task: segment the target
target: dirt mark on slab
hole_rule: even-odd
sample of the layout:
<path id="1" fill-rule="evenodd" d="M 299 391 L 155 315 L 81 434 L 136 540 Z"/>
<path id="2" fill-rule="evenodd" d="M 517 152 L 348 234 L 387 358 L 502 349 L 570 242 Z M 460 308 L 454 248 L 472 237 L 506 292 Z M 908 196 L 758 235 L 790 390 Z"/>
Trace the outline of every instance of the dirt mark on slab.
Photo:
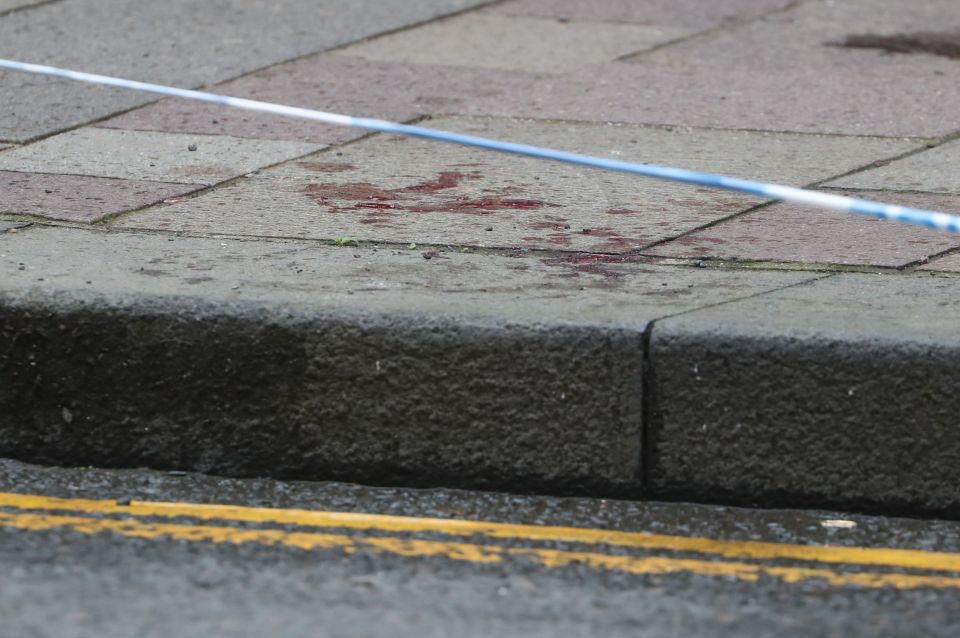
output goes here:
<path id="1" fill-rule="evenodd" d="M 915 53 L 925 53 L 955 59 L 960 59 L 960 31 L 954 32 L 918 32 L 910 34 L 896 34 L 888 35 L 866 34 L 850 35 L 840 42 L 828 42 L 827 45 L 845 48 L 877 49 L 890 53 L 910 54 Z"/>
<path id="2" fill-rule="evenodd" d="M 327 173 L 334 173 L 355 170 L 356 166 L 347 163 L 325 162 L 303 161 L 296 163 L 301 167 L 312 172 Z"/>

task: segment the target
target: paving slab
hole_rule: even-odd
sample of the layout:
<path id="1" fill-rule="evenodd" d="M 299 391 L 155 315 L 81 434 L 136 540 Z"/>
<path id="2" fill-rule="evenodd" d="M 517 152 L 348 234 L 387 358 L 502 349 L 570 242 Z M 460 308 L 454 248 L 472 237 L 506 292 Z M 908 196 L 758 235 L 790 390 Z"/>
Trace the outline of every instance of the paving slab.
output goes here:
<path id="1" fill-rule="evenodd" d="M 0 235 L 0 264 L 11 275 L 0 280 L 0 334 L 7 346 L 0 355 L 4 383 L 0 389 L 0 455 L 77 464 L 144 465 L 231 474 L 341 478 L 355 481 L 514 487 L 576 492 L 637 493 L 640 478 L 643 333 L 651 319 L 808 280 L 810 273 L 744 273 L 630 263 L 459 254 L 107 233 L 48 227 Z"/>
<path id="2" fill-rule="evenodd" d="M 82 128 L 62 134 L 0 154 L 0 170 L 80 175 L 209 185 L 321 149 L 321 145 L 280 141 L 250 140 L 225 136 L 207 136 L 92 128 Z"/>
<path id="3" fill-rule="evenodd" d="M 953 320 L 960 308 L 960 281 L 953 278 L 890 275 L 845 274 L 657 322 L 650 343 L 650 413 L 647 464 L 649 496 L 771 505 L 817 506 L 940 514 L 955 517 L 960 511 L 960 444 L 957 358 L 960 354 L 960 324 Z"/>
<path id="4" fill-rule="evenodd" d="M 190 87 L 222 81 L 264 67 L 480 4 L 481 0 L 392 0 L 388 2 L 354 2 L 350 0 L 280 0 L 268 3 L 252 3 L 241 0 L 207 3 L 183 0 L 155 3 L 130 3 L 119 0 L 67 0 L 0 17 L 0 56 L 167 84 Z M 147 94 L 109 89 L 3 71 L 0 75 L 0 139 L 24 141 L 98 119 L 156 99 Z"/>
<path id="5" fill-rule="evenodd" d="M 951 253 L 932 260 L 928 263 L 919 267 L 918 270 L 930 271 L 953 272 L 960 272 L 960 256 L 956 253 Z"/>
<path id="6" fill-rule="evenodd" d="M 0 13 L 4 13 L 16 9 L 20 9 L 37 4 L 43 0 L 0 0 Z"/>
<path id="7" fill-rule="evenodd" d="M 0 213 L 27 215 L 74 222 L 90 222 L 97 221 L 107 216 L 144 207 L 171 198 L 182 196 L 198 188 L 194 185 L 114 179 L 67 175 L 45 174 L 0 171 Z"/>
<path id="8" fill-rule="evenodd" d="M 794 0 L 716 0 L 706 3 L 695 0 L 648 0 L 642 3 L 631 0 L 596 0 L 588 3 L 577 0 L 515 0 L 495 5 L 491 10 L 511 15 L 518 15 L 600 21 L 625 22 L 639 24 L 680 27 L 698 30 L 719 26 L 737 20 L 744 20 L 782 9 L 792 4 Z"/>
<path id="9" fill-rule="evenodd" d="M 435 22 L 402 32 L 387 35 L 341 49 L 336 54 L 362 57 L 370 60 L 436 64 L 549 73 L 561 73 L 592 64 L 611 61 L 624 55 L 651 48 L 687 34 L 689 30 L 672 27 L 606 23 L 577 20 L 560 21 L 555 19 L 504 15 L 494 12 L 474 12 Z"/>
<path id="10" fill-rule="evenodd" d="M 425 114 L 444 113 L 471 113 L 476 99 L 494 97 L 506 101 L 524 101 L 536 77 L 531 73 L 486 69 L 476 69 L 435 64 L 409 64 L 386 61 L 373 61 L 355 57 L 321 54 L 274 67 L 217 85 L 210 90 L 223 94 L 393 121 L 407 121 Z M 104 127 L 229 135 L 246 138 L 277 139 L 326 144 L 340 143 L 366 135 L 368 131 L 247 112 L 169 98 L 97 124 Z"/>
<path id="11" fill-rule="evenodd" d="M 119 227 L 262 236 L 320 238 L 344 236 L 380 241 L 555 249 L 615 253 L 628 252 L 742 211 L 761 201 L 747 196 L 392 136 L 375 136 L 334 152 L 322 152 L 302 161 L 290 162 L 181 203 L 160 207 L 117 221 Z M 880 157 L 897 155 L 917 145 L 907 141 L 706 130 L 616 126 L 597 124 L 461 118 L 433 120 L 431 127 L 631 160 L 687 167 L 784 183 L 805 184 L 862 166 Z"/>
<path id="12" fill-rule="evenodd" d="M 960 141 L 954 141 L 901 159 L 888 164 L 830 182 L 830 186 L 849 188 L 902 190 L 960 194 Z"/>
<path id="13" fill-rule="evenodd" d="M 648 250 L 647 254 L 680 257 L 705 257 L 726 259 L 902 267 L 959 246 L 960 238 L 956 234 L 859 216 L 844 212 L 825 210 L 794 204 L 780 203 L 744 214 Z M 960 197 L 919 194 L 907 194 L 882 191 L 840 191 L 839 194 L 929 210 L 960 211 Z"/>
<path id="14" fill-rule="evenodd" d="M 563 82 L 544 82 L 535 86 L 526 104 L 498 106 L 496 98 L 478 104 L 490 115 L 502 115 L 751 129 L 890 136 L 940 137 L 958 130 L 955 114 L 960 108 L 960 67 L 954 59 L 926 54 L 891 54 L 886 51 L 832 46 L 851 35 L 949 31 L 956 22 L 956 3 L 952 0 L 907 4 L 894 0 L 854 0 L 842 2 L 804 2 L 784 12 L 638 55 L 626 62 L 595 66 L 566 75 Z"/>

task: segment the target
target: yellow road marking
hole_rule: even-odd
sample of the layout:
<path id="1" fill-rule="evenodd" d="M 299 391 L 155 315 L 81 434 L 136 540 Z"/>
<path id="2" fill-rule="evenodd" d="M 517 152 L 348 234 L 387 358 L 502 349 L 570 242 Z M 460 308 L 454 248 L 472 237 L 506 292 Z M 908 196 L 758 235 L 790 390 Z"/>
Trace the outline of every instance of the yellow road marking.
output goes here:
<path id="1" fill-rule="evenodd" d="M 453 536 L 483 535 L 490 538 L 599 544 L 631 548 L 691 552 L 730 558 L 767 560 L 786 559 L 835 564 L 850 564 L 956 572 L 960 572 L 960 553 L 880 548 L 802 545 L 753 541 L 737 541 L 583 528 L 527 525 L 461 520 L 421 518 L 342 512 L 331 512 L 295 509 L 281 509 L 205 504 L 132 501 L 129 505 L 117 505 L 115 501 L 59 498 L 31 495 L 0 493 L 0 507 L 6 507 L 134 516 L 188 517 L 204 520 L 221 520 L 390 532 L 435 533 Z"/>
<path id="2" fill-rule="evenodd" d="M 960 588 L 960 578 L 894 573 L 843 573 L 827 569 L 772 566 L 736 562 L 648 557 L 618 556 L 592 552 L 567 551 L 537 548 L 521 548 L 388 537 L 369 537 L 355 538 L 345 535 L 287 531 L 274 529 L 247 529 L 200 525 L 156 523 L 134 519 L 125 520 L 39 514 L 17 514 L 0 512 L 0 525 L 21 530 L 39 531 L 63 528 L 86 534 L 108 532 L 122 536 L 149 539 L 165 538 L 226 544 L 256 543 L 286 546 L 305 550 L 339 549 L 347 553 L 366 551 L 417 557 L 445 557 L 453 560 L 490 564 L 500 563 L 507 557 L 519 557 L 551 569 L 580 563 L 596 569 L 616 570 L 638 575 L 658 575 L 682 572 L 690 572 L 707 576 L 726 576 L 755 582 L 762 576 L 774 577 L 789 583 L 818 580 L 834 586 L 852 585 L 869 588 Z"/>

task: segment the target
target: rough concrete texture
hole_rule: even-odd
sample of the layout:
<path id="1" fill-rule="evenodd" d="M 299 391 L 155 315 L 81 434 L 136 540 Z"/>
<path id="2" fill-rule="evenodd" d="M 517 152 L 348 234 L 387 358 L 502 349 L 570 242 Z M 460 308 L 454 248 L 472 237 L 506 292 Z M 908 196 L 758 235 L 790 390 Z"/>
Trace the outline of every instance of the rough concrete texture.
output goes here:
<path id="1" fill-rule="evenodd" d="M 552 73 L 565 72 L 588 65 L 611 61 L 621 56 L 646 49 L 683 36 L 689 32 L 679 28 L 581 21 L 560 21 L 550 18 L 506 16 L 493 12 L 474 12 L 353 45 L 337 51 L 337 55 L 349 55 L 371 60 L 411 63 L 420 63 Z"/>
<path id="2" fill-rule="evenodd" d="M 958 129 L 955 114 L 960 108 L 960 66 L 953 59 L 922 54 L 902 55 L 873 50 L 841 48 L 830 44 L 852 34 L 951 30 L 956 21 L 955 0 L 937 0 L 909 4 L 894 0 L 855 0 L 842 2 L 806 2 L 784 12 L 635 56 L 631 62 L 591 67 L 565 77 L 563 82 L 542 82 L 533 87 L 525 104 L 499 106 L 494 98 L 477 105 L 488 114 L 735 128 L 894 136 L 943 136 Z"/>
<path id="3" fill-rule="evenodd" d="M 891 267 L 901 267 L 927 258 L 960 245 L 957 235 L 916 226 L 891 223 L 841 212 L 780 203 L 741 215 L 646 251 L 654 255 L 830 264 L 856 264 Z M 960 211 L 960 197 L 868 191 L 851 192 L 841 190 L 840 194 L 929 210 Z"/>
<path id="4" fill-rule="evenodd" d="M 68 0 L 0 17 L 0 56 L 167 84 L 192 87 L 228 79 L 259 68 L 361 39 L 381 32 L 480 4 L 481 0 L 392 0 L 374 3 L 358 3 L 351 0 L 282 0 L 266 3 L 227 0 L 215 3 L 191 0 L 131 4 L 122 0 Z M 3 71 L 0 75 L 0 139 L 23 141 L 97 119 L 156 99 L 148 94 L 108 89 Z"/>
<path id="5" fill-rule="evenodd" d="M 412 139 L 376 136 L 337 151 L 318 153 L 302 161 L 290 162 L 189 201 L 158 208 L 118 221 L 120 227 L 265 236 L 323 238 L 346 236 L 382 241 L 483 246 L 511 246 L 616 253 L 631 251 L 747 209 L 761 201 L 748 196 Z M 721 131 L 487 119 L 451 118 L 430 122 L 431 127 L 631 160 L 672 165 L 794 184 L 814 182 L 916 147 L 907 141 Z"/>
<path id="6" fill-rule="evenodd" d="M 492 10 L 511 15 L 531 16 L 617 22 L 676 27 L 698 30 L 724 25 L 736 20 L 748 19 L 781 9 L 791 4 L 794 0 L 715 0 L 705 3 L 698 0 L 648 0 L 642 3 L 631 0 L 609 0 L 589 2 L 578 0 L 513 0 L 493 6 Z"/>
<path id="7" fill-rule="evenodd" d="M 771 505 L 838 507 L 957 516 L 960 512 L 960 455 L 956 361 L 960 351 L 960 326 L 952 319 L 960 305 L 960 281 L 950 278 L 846 274 L 665 320 L 655 325 L 650 344 L 650 388 L 646 467 L 650 496 Z"/>
<path id="8" fill-rule="evenodd" d="M 81 175 L 124 179 L 209 185 L 321 149 L 320 145 L 280 141 L 250 140 L 224 136 L 202 136 L 154 132 L 91 128 L 82 128 L 48 138 L 42 141 L 24 146 L 0 155 L 0 170 L 43 173 Z"/>
<path id="9" fill-rule="evenodd" d="M 0 389 L 0 454 L 35 460 L 107 465 L 146 465 L 240 475 L 266 475 L 479 486 L 512 485 L 534 490 L 636 492 L 639 486 L 643 331 L 654 318 L 807 280 L 810 274 L 717 272 L 630 264 L 478 256 L 263 243 L 140 236 L 49 228 L 0 235 L 0 259 L 9 275 L 0 284 L 0 374 L 6 381 Z"/>
<path id="10" fill-rule="evenodd" d="M 491 98 L 513 104 L 526 101 L 536 75 L 521 72 L 448 66 L 437 64 L 407 64 L 328 54 L 321 54 L 274 67 L 215 86 L 211 90 L 224 94 L 394 121 L 407 121 L 424 114 L 473 112 L 477 100 Z M 365 135 L 367 131 L 229 109 L 179 100 L 163 100 L 102 122 L 99 126 L 134 129 L 233 135 L 239 137 L 288 140 L 326 144 L 339 143 Z"/>
<path id="11" fill-rule="evenodd" d="M 0 213 L 26 215 L 77 222 L 90 222 L 99 220 L 106 216 L 143 207 L 171 198 L 182 196 L 194 190 L 198 186 L 133 180 L 124 180 L 68 175 L 42 174 L 0 171 Z"/>
<path id="12" fill-rule="evenodd" d="M 876 168 L 833 181 L 830 186 L 851 188 L 904 190 L 960 194 L 960 141 L 954 141 L 904 158 Z M 946 212 L 958 213 L 958 208 L 954 204 L 954 210 Z"/>

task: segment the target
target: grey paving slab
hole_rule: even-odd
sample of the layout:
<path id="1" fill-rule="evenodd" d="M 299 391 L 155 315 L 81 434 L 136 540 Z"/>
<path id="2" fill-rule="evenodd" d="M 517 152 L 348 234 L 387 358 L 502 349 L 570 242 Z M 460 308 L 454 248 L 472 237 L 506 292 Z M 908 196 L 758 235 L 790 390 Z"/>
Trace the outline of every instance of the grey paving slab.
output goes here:
<path id="1" fill-rule="evenodd" d="M 424 114 L 473 112 L 475 100 L 495 96 L 504 101 L 524 101 L 536 77 L 529 73 L 428 64 L 408 64 L 324 54 L 277 66 L 218 85 L 212 90 L 224 94 L 394 121 L 406 121 Z M 365 135 L 366 131 L 247 112 L 179 100 L 164 100 L 102 122 L 99 126 L 134 129 L 233 135 L 247 138 L 278 139 L 329 144 L 342 142 Z"/>
<path id="2" fill-rule="evenodd" d="M 618 253 L 634 250 L 746 209 L 760 200 L 740 195 L 404 138 L 378 136 L 336 151 L 316 154 L 305 161 L 287 163 L 186 202 L 147 211 L 117 222 L 122 227 L 265 236 L 323 238 L 347 236 L 383 241 L 522 247 Z M 453 118 L 432 121 L 432 127 L 632 160 L 672 165 L 795 184 L 808 183 L 914 147 L 914 143 L 892 140 L 765 134 L 760 133 L 504 120 Z"/>
<path id="3" fill-rule="evenodd" d="M 791 4 L 793 0 L 716 0 L 705 3 L 698 0 L 648 0 L 642 3 L 631 0 L 596 0 L 588 3 L 577 0 L 515 0 L 494 6 L 492 10 L 512 15 L 518 15 L 603 21 L 625 22 L 652 25 L 675 26 L 698 30 L 718 26 L 736 20 L 746 19 L 784 8 Z"/>
<path id="4" fill-rule="evenodd" d="M 729 259 L 846 264 L 898 267 L 922 260 L 959 245 L 960 239 L 957 235 L 915 226 L 887 222 L 836 211 L 831 211 L 791 204 L 776 204 L 728 220 L 649 250 L 649 254 L 683 257 L 708 257 Z M 870 191 L 860 192 L 840 191 L 845 195 L 923 209 L 951 211 L 960 210 L 960 197 Z"/>
<path id="5" fill-rule="evenodd" d="M 0 56 L 156 82 L 190 87 L 222 81 L 265 66 L 348 43 L 385 31 L 479 4 L 480 0 L 392 0 L 385 2 L 354 2 L 350 0 L 280 0 L 268 3 L 252 3 L 241 0 L 208 3 L 185 0 L 155 3 L 129 3 L 122 0 L 68 0 L 0 17 Z M 0 139 L 23 141 L 97 119 L 156 99 L 146 94 L 110 90 L 9 72 L 0 73 Z"/>
<path id="6" fill-rule="evenodd" d="M 0 154 L 0 170 L 80 175 L 209 185 L 318 150 L 322 145 L 281 141 L 249 140 L 224 136 L 204 136 L 170 133 L 91 128 L 82 128 L 62 134 Z"/>
<path id="7" fill-rule="evenodd" d="M 360 43 L 337 51 L 337 55 L 350 55 L 372 60 L 414 63 L 441 63 L 446 65 L 553 73 L 564 72 L 592 64 L 610 61 L 627 54 L 647 49 L 687 34 L 687 30 L 674 27 L 604 23 L 585 21 L 559 21 L 555 19 L 503 15 L 495 12 L 474 12 Z"/>
<path id="8" fill-rule="evenodd" d="M 956 359 L 960 351 L 960 325 L 954 320 L 960 303 L 960 281 L 952 278 L 846 274 L 665 320 L 654 326 L 650 345 L 652 420 L 648 431 L 650 495 L 754 503 L 832 506 L 899 511 L 953 513 L 960 512 L 958 411 Z"/>
<path id="9" fill-rule="evenodd" d="M 19 214 L 77 222 L 93 222 L 109 215 L 136 209 L 168 199 L 181 196 L 197 189 L 195 185 L 99 178 L 82 176 L 28 173 L 0 171 L 0 213 Z"/>
<path id="10" fill-rule="evenodd" d="M 0 0 L 0 13 L 5 13 L 5 12 L 27 7 L 37 4 L 43 0 Z"/>
<path id="11" fill-rule="evenodd" d="M 903 190 L 960 194 L 960 142 L 954 141 L 875 168 L 830 182 L 831 186 L 850 188 Z"/>
<path id="12" fill-rule="evenodd" d="M 544 82 L 535 87 L 526 103 L 499 105 L 494 98 L 477 105 L 489 114 L 642 123 L 891 136 L 943 136 L 958 129 L 955 114 L 960 108 L 960 66 L 953 59 L 923 54 L 891 54 L 878 50 L 842 48 L 830 45 L 854 34 L 944 31 L 956 22 L 956 3 L 950 0 L 906 4 L 895 0 L 853 0 L 842 2 L 805 2 L 790 10 L 756 21 L 695 38 L 634 57 L 631 62 L 594 66 L 566 77 L 564 82 Z"/>
<path id="13" fill-rule="evenodd" d="M 918 268 L 917 270 L 951 272 L 960 272 L 960 256 L 956 253 L 952 253 L 932 260 L 928 263 Z"/>
<path id="14" fill-rule="evenodd" d="M 642 333 L 650 319 L 721 300 L 733 299 L 809 279 L 810 274 L 724 272 L 663 267 L 647 263 L 620 264 L 293 244 L 104 233 L 45 227 L 0 236 L 0 264 L 10 275 L 0 280 L 0 333 L 11 346 L 0 359 L 2 454 L 25 458 L 199 469 L 216 473 L 348 478 L 355 481 L 412 480 L 421 484 L 510 485 L 579 491 L 637 490 L 641 447 Z M 63 423 L 63 407 L 70 409 L 70 424 Z"/>

